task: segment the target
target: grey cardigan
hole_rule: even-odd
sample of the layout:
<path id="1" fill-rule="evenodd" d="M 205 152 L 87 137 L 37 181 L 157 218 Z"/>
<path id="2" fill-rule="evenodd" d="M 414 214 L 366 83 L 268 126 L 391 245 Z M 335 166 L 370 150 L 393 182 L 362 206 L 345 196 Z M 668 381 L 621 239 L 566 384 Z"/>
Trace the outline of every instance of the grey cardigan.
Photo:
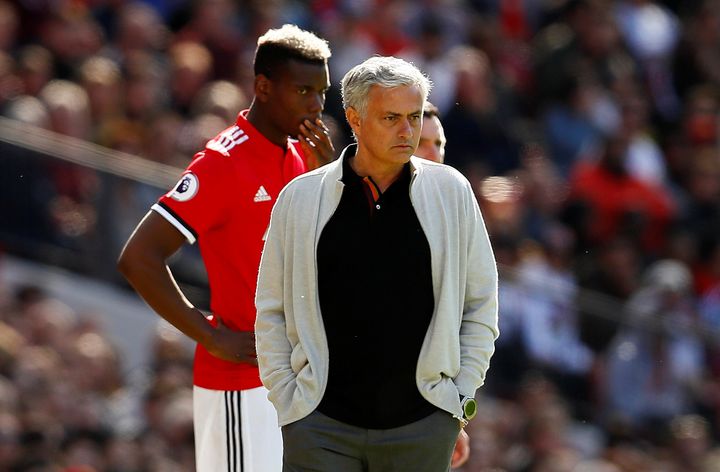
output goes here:
<path id="1" fill-rule="evenodd" d="M 417 363 L 416 380 L 419 391 L 431 403 L 457 417 L 461 418 L 460 395 L 472 396 L 483 383 L 497 336 L 497 269 L 484 222 L 469 182 L 452 167 L 427 161 L 412 156 L 411 200 L 430 246 L 435 309 Z M 256 331 L 257 352 L 261 378 L 278 413 L 279 425 L 285 425 L 309 415 L 321 402 L 328 379 L 329 351 L 319 307 L 317 280 L 316 249 L 322 230 L 338 206 L 344 186 L 341 181 L 344 152 L 340 159 L 296 178 L 281 192 L 273 209 L 260 267 L 256 299 L 257 312 Z"/>

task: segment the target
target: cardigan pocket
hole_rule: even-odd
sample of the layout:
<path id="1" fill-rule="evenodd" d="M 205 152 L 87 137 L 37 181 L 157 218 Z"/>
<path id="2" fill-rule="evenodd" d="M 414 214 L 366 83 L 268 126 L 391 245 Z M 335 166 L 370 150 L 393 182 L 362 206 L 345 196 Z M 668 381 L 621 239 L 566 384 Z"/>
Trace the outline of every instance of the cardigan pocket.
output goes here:
<path id="1" fill-rule="evenodd" d="M 300 343 L 298 343 L 293 347 L 290 358 L 290 363 L 292 371 L 297 375 L 308 363 L 308 359 L 306 354 Z"/>

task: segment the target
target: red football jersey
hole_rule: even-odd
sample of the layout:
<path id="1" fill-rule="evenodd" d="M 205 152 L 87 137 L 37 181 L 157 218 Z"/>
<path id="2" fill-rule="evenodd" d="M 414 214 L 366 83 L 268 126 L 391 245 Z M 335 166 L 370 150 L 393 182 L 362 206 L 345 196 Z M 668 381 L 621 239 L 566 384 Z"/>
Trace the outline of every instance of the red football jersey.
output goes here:
<path id="1" fill-rule="evenodd" d="M 219 316 L 230 329 L 253 331 L 256 315 L 254 301 L 259 263 L 272 207 L 281 189 L 292 179 L 306 170 L 299 145 L 290 139 L 284 149 L 270 142 L 246 120 L 247 109 L 238 116 L 236 125 L 225 130 L 207 144 L 205 149 L 196 155 L 176 186 L 151 207 L 170 222 L 192 243 L 197 241 L 207 270 L 211 294 L 210 307 L 214 316 Z M 238 390 L 261 386 L 257 367 L 242 363 L 232 363 L 213 357 L 203 346 L 198 345 L 195 353 L 194 384 L 204 388 L 219 390 Z"/>

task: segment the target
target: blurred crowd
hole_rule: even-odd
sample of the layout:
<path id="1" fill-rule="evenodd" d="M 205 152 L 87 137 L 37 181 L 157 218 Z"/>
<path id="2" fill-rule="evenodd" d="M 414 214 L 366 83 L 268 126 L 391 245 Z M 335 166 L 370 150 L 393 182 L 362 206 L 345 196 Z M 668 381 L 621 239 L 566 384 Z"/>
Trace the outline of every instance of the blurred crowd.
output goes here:
<path id="1" fill-rule="evenodd" d="M 317 32 L 331 42 L 331 87 L 324 116 L 338 150 L 352 140 L 342 113 L 338 82 L 348 69 L 374 53 L 410 59 L 430 76 L 435 86 L 429 98 L 438 106 L 448 142 L 445 162 L 463 171 L 476 190 L 501 270 L 499 340 L 486 385 L 479 395 L 483 408 L 470 427 L 473 450 L 465 472 L 617 472 L 720 472 L 720 31 L 720 0 L 309 0 L 305 1 L 217 0 L 0 0 L 0 115 L 175 167 L 185 167 L 196 150 L 233 120 L 252 95 L 252 57 L 257 36 L 288 21 Z M 34 288 L 6 296 L 0 314 L 0 470 L 76 470 L 139 471 L 190 470 L 189 359 L 176 354 L 170 335 L 159 332 L 153 374 L 141 389 L 127 387 L 117 355 L 103 333 L 86 323 L 72 323 L 68 310 Z M 25 197 L 22 215 L 6 205 L 0 218 L 3 231 L 49 243 L 80 246 L 97 228 L 98 196 L 104 181 L 86 168 L 21 162 L 25 180 L 5 183 Z M 158 195 L 139 185 L 113 188 L 121 210 L 113 217 L 117 232 L 126 234 Z"/>
<path id="2" fill-rule="evenodd" d="M 192 352 L 182 334 L 168 324 L 159 324 L 151 337 L 149 364 L 131 375 L 123 369 L 121 354 L 102 327 L 98 314 L 80 312 L 36 286 L 9 287 L 6 282 L 0 285 L 0 471 L 55 472 L 131 472 L 148 471 L 167 472 L 194 470 L 192 411 Z"/>

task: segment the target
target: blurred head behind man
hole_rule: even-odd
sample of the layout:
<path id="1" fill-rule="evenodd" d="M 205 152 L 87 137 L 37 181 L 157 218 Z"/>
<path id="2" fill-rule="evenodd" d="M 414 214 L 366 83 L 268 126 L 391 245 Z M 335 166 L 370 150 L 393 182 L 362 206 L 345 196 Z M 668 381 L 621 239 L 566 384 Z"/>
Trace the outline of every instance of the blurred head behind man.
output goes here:
<path id="1" fill-rule="evenodd" d="M 439 163 L 444 163 L 446 139 L 443 127 L 439 118 L 439 111 L 437 107 L 430 102 L 426 101 L 423 108 L 423 123 L 418 147 L 415 153 L 416 156 Z"/>

